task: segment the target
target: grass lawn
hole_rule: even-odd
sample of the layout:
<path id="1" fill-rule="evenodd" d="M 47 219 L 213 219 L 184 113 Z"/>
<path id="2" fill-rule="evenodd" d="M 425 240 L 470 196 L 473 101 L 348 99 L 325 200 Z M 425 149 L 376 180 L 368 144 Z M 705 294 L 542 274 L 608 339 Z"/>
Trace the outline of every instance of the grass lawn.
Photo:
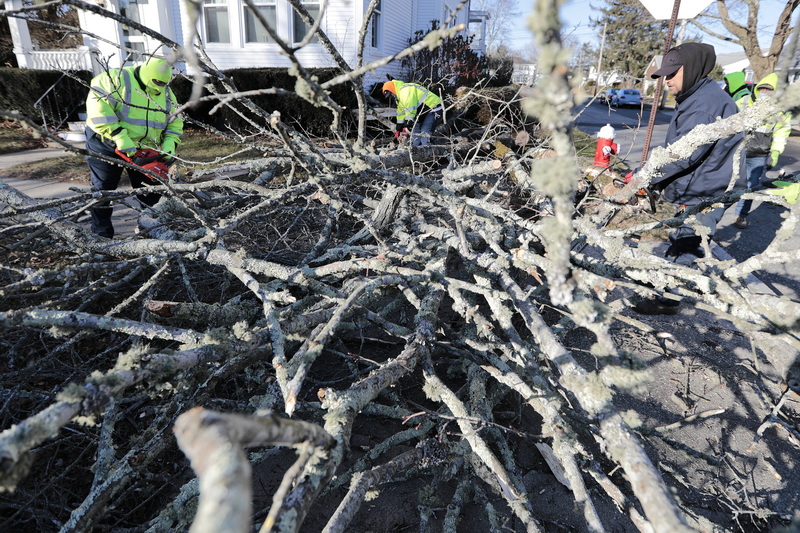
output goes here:
<path id="1" fill-rule="evenodd" d="M 16 122 L 0 120 L 0 154 L 11 153 L 26 150 L 44 147 L 46 144 L 46 140 L 40 137 L 34 136 L 32 131 L 26 130 L 23 126 Z"/>

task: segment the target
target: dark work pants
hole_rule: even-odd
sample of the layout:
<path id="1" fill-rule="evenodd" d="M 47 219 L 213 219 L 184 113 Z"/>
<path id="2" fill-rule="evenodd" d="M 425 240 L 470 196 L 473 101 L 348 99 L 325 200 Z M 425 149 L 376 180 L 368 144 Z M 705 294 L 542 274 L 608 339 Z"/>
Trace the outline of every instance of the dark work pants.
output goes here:
<path id="1" fill-rule="evenodd" d="M 428 110 L 416 118 L 412 131 L 412 146 L 428 146 L 435 129 L 442 121 L 442 111 L 440 107 L 437 111 Z"/>
<path id="2" fill-rule="evenodd" d="M 88 156 L 86 160 L 90 171 L 91 183 L 93 190 L 117 190 L 124 167 Z M 91 231 L 98 235 L 109 238 L 113 237 L 114 231 L 111 220 L 113 210 L 109 202 L 92 209 L 91 214 Z M 106 144 L 99 135 L 89 128 L 85 129 L 86 140 L 86 147 L 88 151 L 95 152 L 113 159 L 123 161 L 116 153 L 112 143 Z M 153 183 L 152 179 L 145 175 L 136 171 L 128 170 L 128 175 L 133 188 L 140 188 Z M 151 206 L 158 202 L 161 195 L 154 193 L 136 195 L 142 206 Z"/>

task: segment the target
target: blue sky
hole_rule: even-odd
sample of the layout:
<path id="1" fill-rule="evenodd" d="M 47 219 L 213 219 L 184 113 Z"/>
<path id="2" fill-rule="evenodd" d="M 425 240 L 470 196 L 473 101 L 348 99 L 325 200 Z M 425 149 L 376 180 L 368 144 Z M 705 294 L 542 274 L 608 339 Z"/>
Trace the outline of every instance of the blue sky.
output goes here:
<path id="1" fill-rule="evenodd" d="M 567 0 L 561 9 L 560 16 L 565 32 L 581 42 L 589 42 L 598 47 L 600 41 L 597 31 L 591 26 L 590 17 L 596 16 L 592 5 L 597 6 L 605 5 L 603 0 Z M 759 16 L 760 41 L 763 48 L 768 43 L 774 33 L 778 15 L 785 4 L 787 0 L 762 0 Z M 509 31 L 510 48 L 521 49 L 528 43 L 532 41 L 532 36 L 526 25 L 529 6 L 533 3 L 532 0 L 519 0 L 519 10 L 525 15 L 518 18 L 516 25 Z M 718 54 L 742 51 L 742 47 L 714 39 L 707 35 L 701 33 L 695 28 L 694 32 L 699 34 L 704 42 L 714 45 Z M 794 19 L 796 22 L 799 10 L 796 10 Z"/>

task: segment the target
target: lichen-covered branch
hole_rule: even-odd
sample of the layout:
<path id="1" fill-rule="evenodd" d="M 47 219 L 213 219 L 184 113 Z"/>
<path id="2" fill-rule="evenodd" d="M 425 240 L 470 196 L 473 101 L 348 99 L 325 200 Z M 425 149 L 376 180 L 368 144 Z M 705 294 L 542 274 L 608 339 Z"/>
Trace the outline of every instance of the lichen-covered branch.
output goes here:
<path id="1" fill-rule="evenodd" d="M 190 530 L 193 533 L 228 531 L 238 533 L 249 531 L 252 505 L 251 496 L 251 468 L 242 448 L 259 445 L 296 446 L 306 442 L 314 446 L 315 453 L 323 453 L 332 443 L 330 436 L 317 426 L 305 422 L 282 419 L 274 415 L 251 417 L 213 412 L 197 407 L 181 415 L 176 422 L 174 431 L 180 447 L 189 458 L 200 480 L 200 501 L 195 519 Z"/>

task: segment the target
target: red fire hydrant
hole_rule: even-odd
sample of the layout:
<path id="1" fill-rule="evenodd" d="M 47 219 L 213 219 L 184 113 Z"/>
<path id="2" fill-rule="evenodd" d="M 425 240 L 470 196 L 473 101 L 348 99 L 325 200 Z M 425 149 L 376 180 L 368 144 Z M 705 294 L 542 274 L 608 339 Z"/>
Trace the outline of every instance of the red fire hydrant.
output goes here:
<path id="1" fill-rule="evenodd" d="M 617 154 L 619 149 L 618 144 L 613 142 L 615 134 L 614 128 L 609 123 L 607 125 L 601 128 L 597 135 L 598 139 L 595 152 L 594 165 L 604 167 L 608 167 L 610 164 L 611 155 Z"/>

